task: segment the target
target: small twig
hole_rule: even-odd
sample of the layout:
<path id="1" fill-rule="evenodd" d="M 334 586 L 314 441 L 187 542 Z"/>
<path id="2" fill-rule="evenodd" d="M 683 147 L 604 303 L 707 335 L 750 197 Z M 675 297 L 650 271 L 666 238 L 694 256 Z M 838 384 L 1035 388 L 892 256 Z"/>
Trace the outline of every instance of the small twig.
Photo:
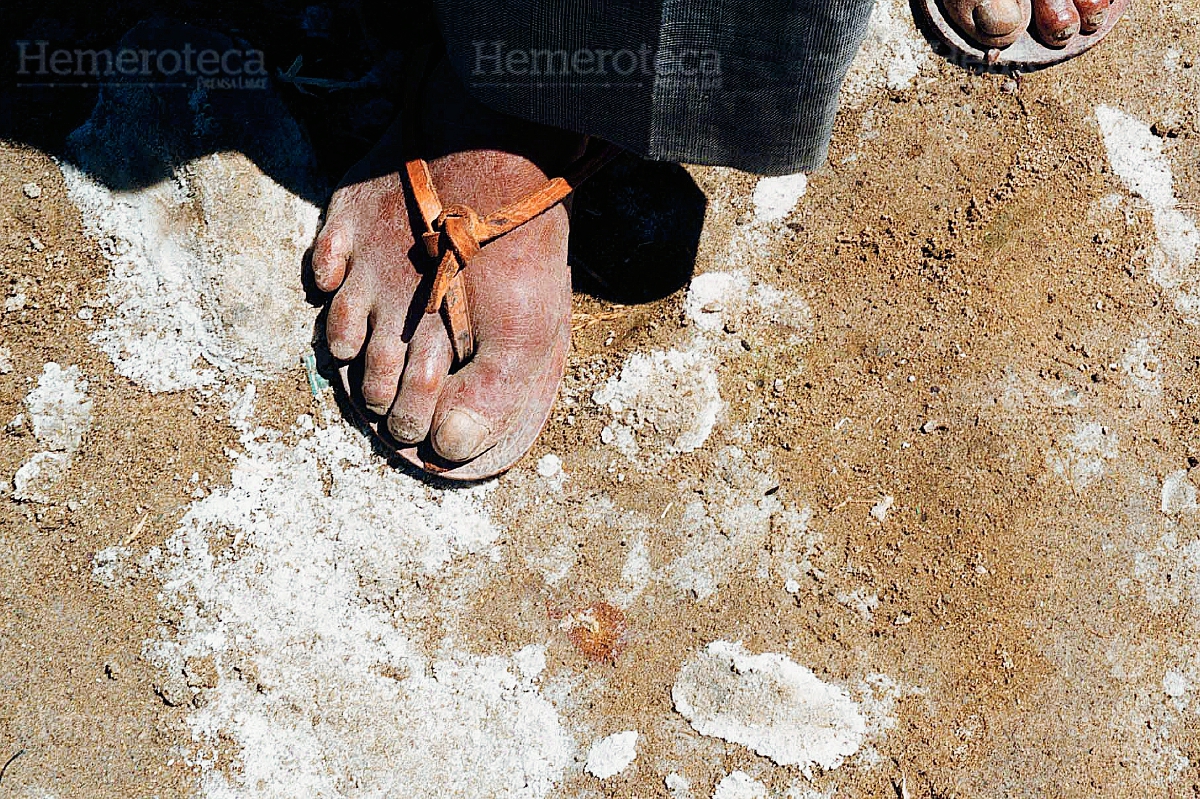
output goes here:
<path id="1" fill-rule="evenodd" d="M 611 284 L 595 271 L 588 266 L 579 257 L 571 259 L 571 265 L 576 266 L 583 270 L 586 274 L 594 280 L 605 290 L 611 292 L 614 290 Z"/>
<path id="2" fill-rule="evenodd" d="M 839 510 L 849 504 L 866 505 L 872 505 L 876 504 L 876 500 L 870 499 L 859 499 L 852 497 L 848 497 L 836 505 L 830 508 L 830 513 Z"/>
<path id="3" fill-rule="evenodd" d="M 313 94 L 305 89 L 306 86 L 328 89 L 332 91 L 363 88 L 377 86 L 379 82 L 377 76 L 372 72 L 361 78 L 351 81 L 347 81 L 314 77 L 303 77 L 298 74 L 303 65 L 303 56 L 298 56 L 286 71 L 277 70 L 277 76 L 279 81 L 292 84 L 301 92 L 307 94 Z"/>
<path id="4" fill-rule="evenodd" d="M 907 773 L 903 766 L 901 766 L 898 760 L 893 759 L 901 773 L 901 777 L 899 781 L 894 778 L 891 779 L 891 784 L 896 794 L 896 799 L 911 799 L 907 784 Z"/>
<path id="5" fill-rule="evenodd" d="M 120 545 L 123 546 L 127 546 L 137 539 L 143 530 L 149 517 L 149 513 L 146 513 L 130 532 L 121 540 Z"/>
<path id="6" fill-rule="evenodd" d="M 613 311 L 611 312 L 603 312 L 598 315 L 594 315 L 586 312 L 582 312 L 572 315 L 572 331 L 577 332 L 593 326 L 600 323 L 614 320 L 620 318 L 625 315 L 623 311 Z"/>
<path id="7" fill-rule="evenodd" d="M 21 749 L 11 756 L 0 770 L 0 783 L 3 779 L 9 766 L 19 757 L 25 753 L 26 749 Z"/>

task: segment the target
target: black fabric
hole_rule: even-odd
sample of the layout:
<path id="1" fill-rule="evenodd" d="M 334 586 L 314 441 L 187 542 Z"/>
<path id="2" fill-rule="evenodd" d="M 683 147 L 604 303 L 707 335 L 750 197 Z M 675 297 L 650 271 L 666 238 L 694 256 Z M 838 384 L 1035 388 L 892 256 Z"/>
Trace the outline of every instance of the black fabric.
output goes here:
<path id="1" fill-rule="evenodd" d="M 650 159 L 735 167 L 764 175 L 812 171 L 824 161 L 842 82 L 866 31 L 872 0 L 538 0 L 434 0 L 451 63 L 476 98 L 492 108 L 533 121 L 598 136 Z"/>

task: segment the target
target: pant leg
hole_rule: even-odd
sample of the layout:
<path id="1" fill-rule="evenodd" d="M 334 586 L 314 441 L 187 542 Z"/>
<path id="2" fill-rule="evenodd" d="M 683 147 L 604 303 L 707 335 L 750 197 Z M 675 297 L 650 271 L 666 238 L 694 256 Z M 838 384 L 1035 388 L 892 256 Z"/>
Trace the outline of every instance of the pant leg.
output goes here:
<path id="1" fill-rule="evenodd" d="M 474 96 L 492 108 L 534 121 L 601 137 L 651 159 L 728 166 L 768 175 L 813 170 L 825 160 L 842 81 L 864 36 L 873 0 L 528 0 L 435 0 L 439 22 L 452 63 Z"/>

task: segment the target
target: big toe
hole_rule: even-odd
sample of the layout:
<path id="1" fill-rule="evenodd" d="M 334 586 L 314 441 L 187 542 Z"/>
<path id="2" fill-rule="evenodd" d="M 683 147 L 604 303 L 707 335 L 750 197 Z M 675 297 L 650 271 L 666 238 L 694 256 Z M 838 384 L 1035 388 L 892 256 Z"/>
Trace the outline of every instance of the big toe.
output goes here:
<path id="1" fill-rule="evenodd" d="M 553 391 L 547 396 L 531 396 L 532 387 L 552 368 L 561 369 L 561 360 L 553 357 L 554 352 L 567 347 L 552 334 L 539 343 L 498 352 L 483 348 L 465 367 L 447 378 L 432 421 L 431 445 L 437 454 L 448 461 L 463 462 L 477 458 L 502 441 L 532 444 L 553 401 Z M 538 403 L 540 407 L 531 409 L 528 403 Z"/>
<path id="2" fill-rule="evenodd" d="M 968 35 L 979 43 L 991 47 L 1003 47 L 1013 43 L 1029 24 L 1028 8 L 1019 0 L 946 0 L 946 7 L 951 17 Z"/>

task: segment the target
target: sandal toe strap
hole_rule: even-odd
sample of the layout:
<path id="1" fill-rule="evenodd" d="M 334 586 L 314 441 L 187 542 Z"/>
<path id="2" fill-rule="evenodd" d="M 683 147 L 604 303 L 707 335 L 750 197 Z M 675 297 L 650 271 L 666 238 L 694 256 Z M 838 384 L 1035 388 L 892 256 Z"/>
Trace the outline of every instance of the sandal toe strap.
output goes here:
<path id="1" fill-rule="evenodd" d="M 413 159 L 405 163 L 405 176 L 424 226 L 420 239 L 429 258 L 437 263 L 425 310 L 427 314 L 442 311 L 453 346 L 456 362 L 463 363 L 474 354 L 474 334 L 461 273 L 486 244 L 538 217 L 563 200 L 583 181 L 621 152 L 616 146 L 600 143 L 598 147 L 591 146 L 569 170 L 566 176 L 553 178 L 520 199 L 484 217 L 465 204 L 443 206 L 433 182 L 428 163 L 422 159 Z"/>

